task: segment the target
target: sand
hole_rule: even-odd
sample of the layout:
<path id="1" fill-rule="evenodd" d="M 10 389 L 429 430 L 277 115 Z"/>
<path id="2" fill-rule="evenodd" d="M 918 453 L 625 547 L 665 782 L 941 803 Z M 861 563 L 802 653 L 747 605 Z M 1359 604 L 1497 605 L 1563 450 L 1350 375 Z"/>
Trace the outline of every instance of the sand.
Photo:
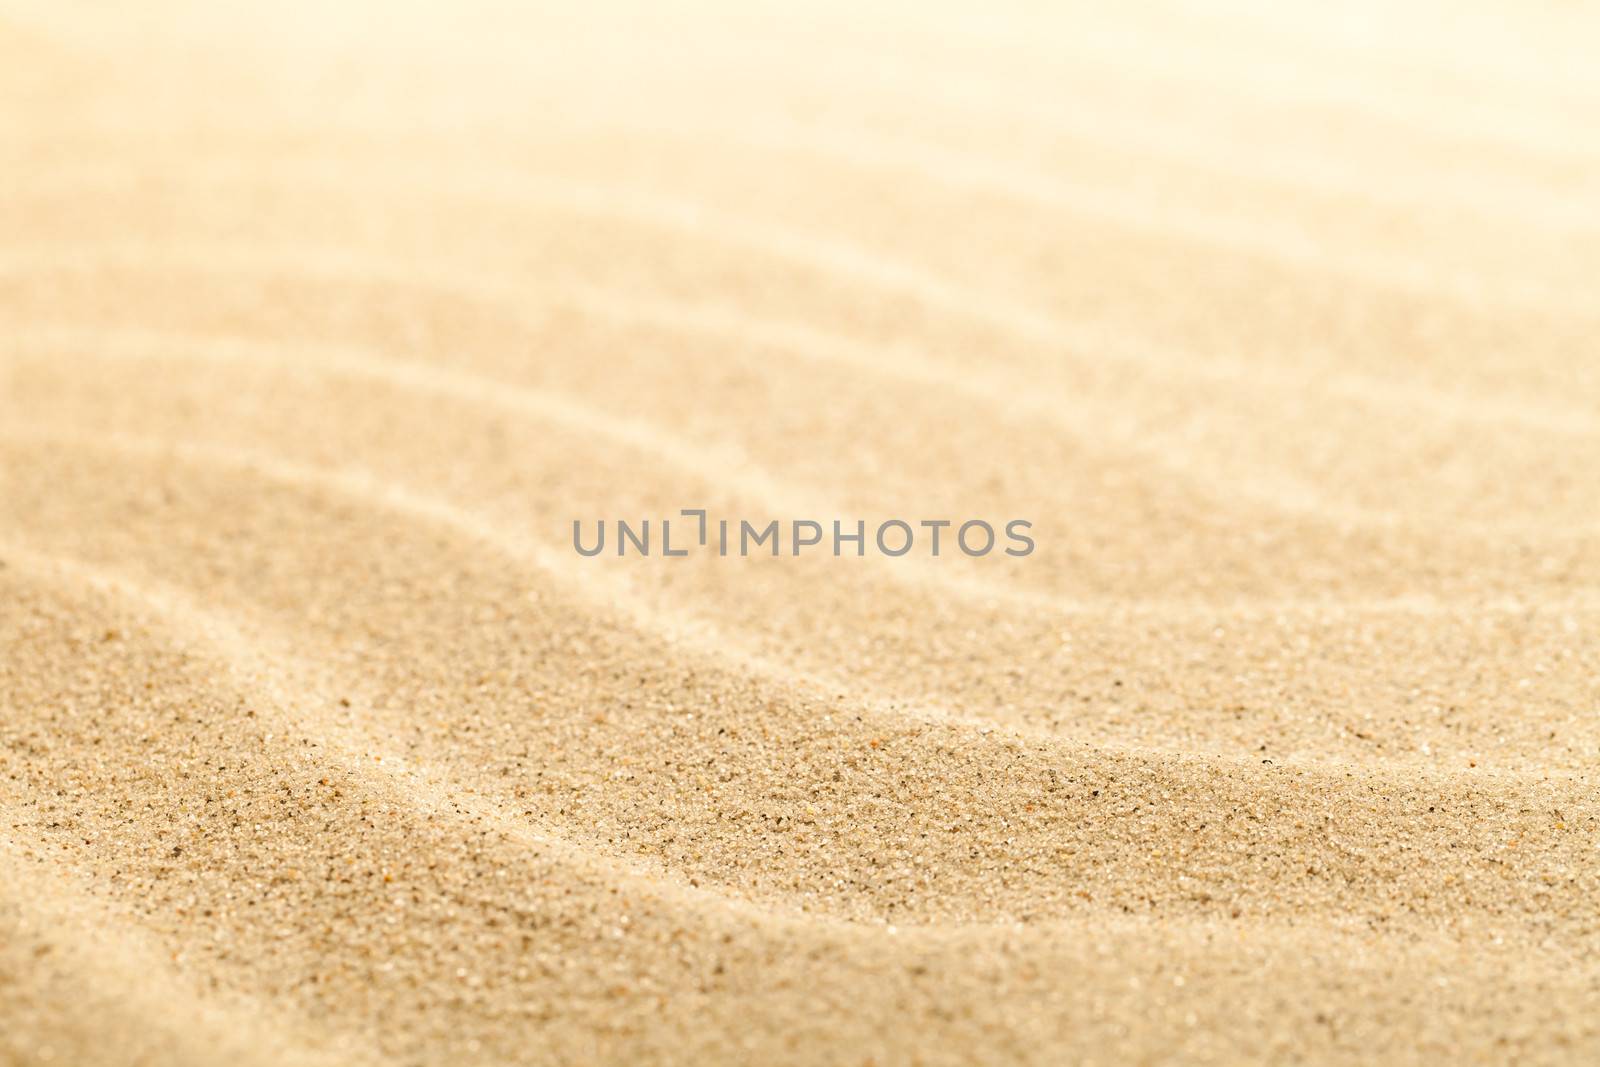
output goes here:
<path id="1" fill-rule="evenodd" d="M 92 5 L 4 0 L 0 30 L 0 1062 L 26 1064 L 1084 1063 L 1596 1063 L 1600 1056 L 1600 295 L 1600 20 L 1584 5 L 1081 5 L 318 3 Z M 686 508 L 737 521 L 1029 520 L 1032 554 L 579 556 L 570 524 L 674 519 Z"/>

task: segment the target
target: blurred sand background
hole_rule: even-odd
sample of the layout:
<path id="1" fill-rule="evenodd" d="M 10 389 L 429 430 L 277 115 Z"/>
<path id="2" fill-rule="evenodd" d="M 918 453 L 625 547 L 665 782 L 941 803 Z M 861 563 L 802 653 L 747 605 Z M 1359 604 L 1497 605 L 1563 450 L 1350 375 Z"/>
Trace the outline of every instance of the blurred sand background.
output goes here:
<path id="1" fill-rule="evenodd" d="M 0 2 L 0 1062 L 25 1064 L 562 1063 L 1600 1062 L 1600 128 L 1600 12 L 1584 3 L 675 4 Z M 578 559 L 570 520 L 653 517 L 699 506 L 735 518 L 1030 518 L 1040 549 L 1028 559 Z"/>

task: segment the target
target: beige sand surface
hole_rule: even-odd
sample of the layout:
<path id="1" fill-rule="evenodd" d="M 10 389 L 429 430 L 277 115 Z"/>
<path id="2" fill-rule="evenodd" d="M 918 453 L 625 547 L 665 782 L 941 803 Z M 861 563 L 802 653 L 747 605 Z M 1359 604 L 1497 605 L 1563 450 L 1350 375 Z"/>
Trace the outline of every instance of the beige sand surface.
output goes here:
<path id="1" fill-rule="evenodd" d="M 565 1063 L 1600 1063 L 1600 13 L 1586 3 L 1132 4 L 403 3 L 0 0 L 0 1062 L 24 1064 Z M 571 519 L 658 518 L 692 506 L 737 519 L 1029 518 L 1039 550 L 1009 557 L 581 559 L 570 547 Z"/>

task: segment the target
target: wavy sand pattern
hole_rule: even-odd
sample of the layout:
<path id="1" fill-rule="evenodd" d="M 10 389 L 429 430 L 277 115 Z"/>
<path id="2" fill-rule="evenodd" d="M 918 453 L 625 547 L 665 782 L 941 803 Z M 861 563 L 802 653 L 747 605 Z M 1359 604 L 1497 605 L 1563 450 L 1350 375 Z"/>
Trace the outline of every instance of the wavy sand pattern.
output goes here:
<path id="1" fill-rule="evenodd" d="M 0 1049 L 6 1064 L 1597 1062 L 1600 1052 L 1600 447 L 1600 18 L 1583 4 L 1138 5 L 620 4 L 92 4 L 4 0 L 0 4 Z M 691 506 L 748 518 L 1028 517 L 1040 547 L 1030 558 L 580 559 L 569 545 L 572 518 L 661 516 Z"/>

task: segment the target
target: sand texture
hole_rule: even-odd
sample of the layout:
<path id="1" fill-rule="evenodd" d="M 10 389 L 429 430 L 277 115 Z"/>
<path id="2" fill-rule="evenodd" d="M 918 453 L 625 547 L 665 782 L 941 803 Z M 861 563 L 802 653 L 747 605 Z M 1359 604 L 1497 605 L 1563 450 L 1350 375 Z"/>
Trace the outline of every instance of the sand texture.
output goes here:
<path id="1" fill-rule="evenodd" d="M 1600 1063 L 1600 11 L 1588 3 L 878 3 L 439 3 L 0 0 L 0 1065 L 687 1064 Z M 659 519 L 692 507 L 737 520 L 1031 520 L 1032 555 L 580 557 L 571 521 Z"/>

